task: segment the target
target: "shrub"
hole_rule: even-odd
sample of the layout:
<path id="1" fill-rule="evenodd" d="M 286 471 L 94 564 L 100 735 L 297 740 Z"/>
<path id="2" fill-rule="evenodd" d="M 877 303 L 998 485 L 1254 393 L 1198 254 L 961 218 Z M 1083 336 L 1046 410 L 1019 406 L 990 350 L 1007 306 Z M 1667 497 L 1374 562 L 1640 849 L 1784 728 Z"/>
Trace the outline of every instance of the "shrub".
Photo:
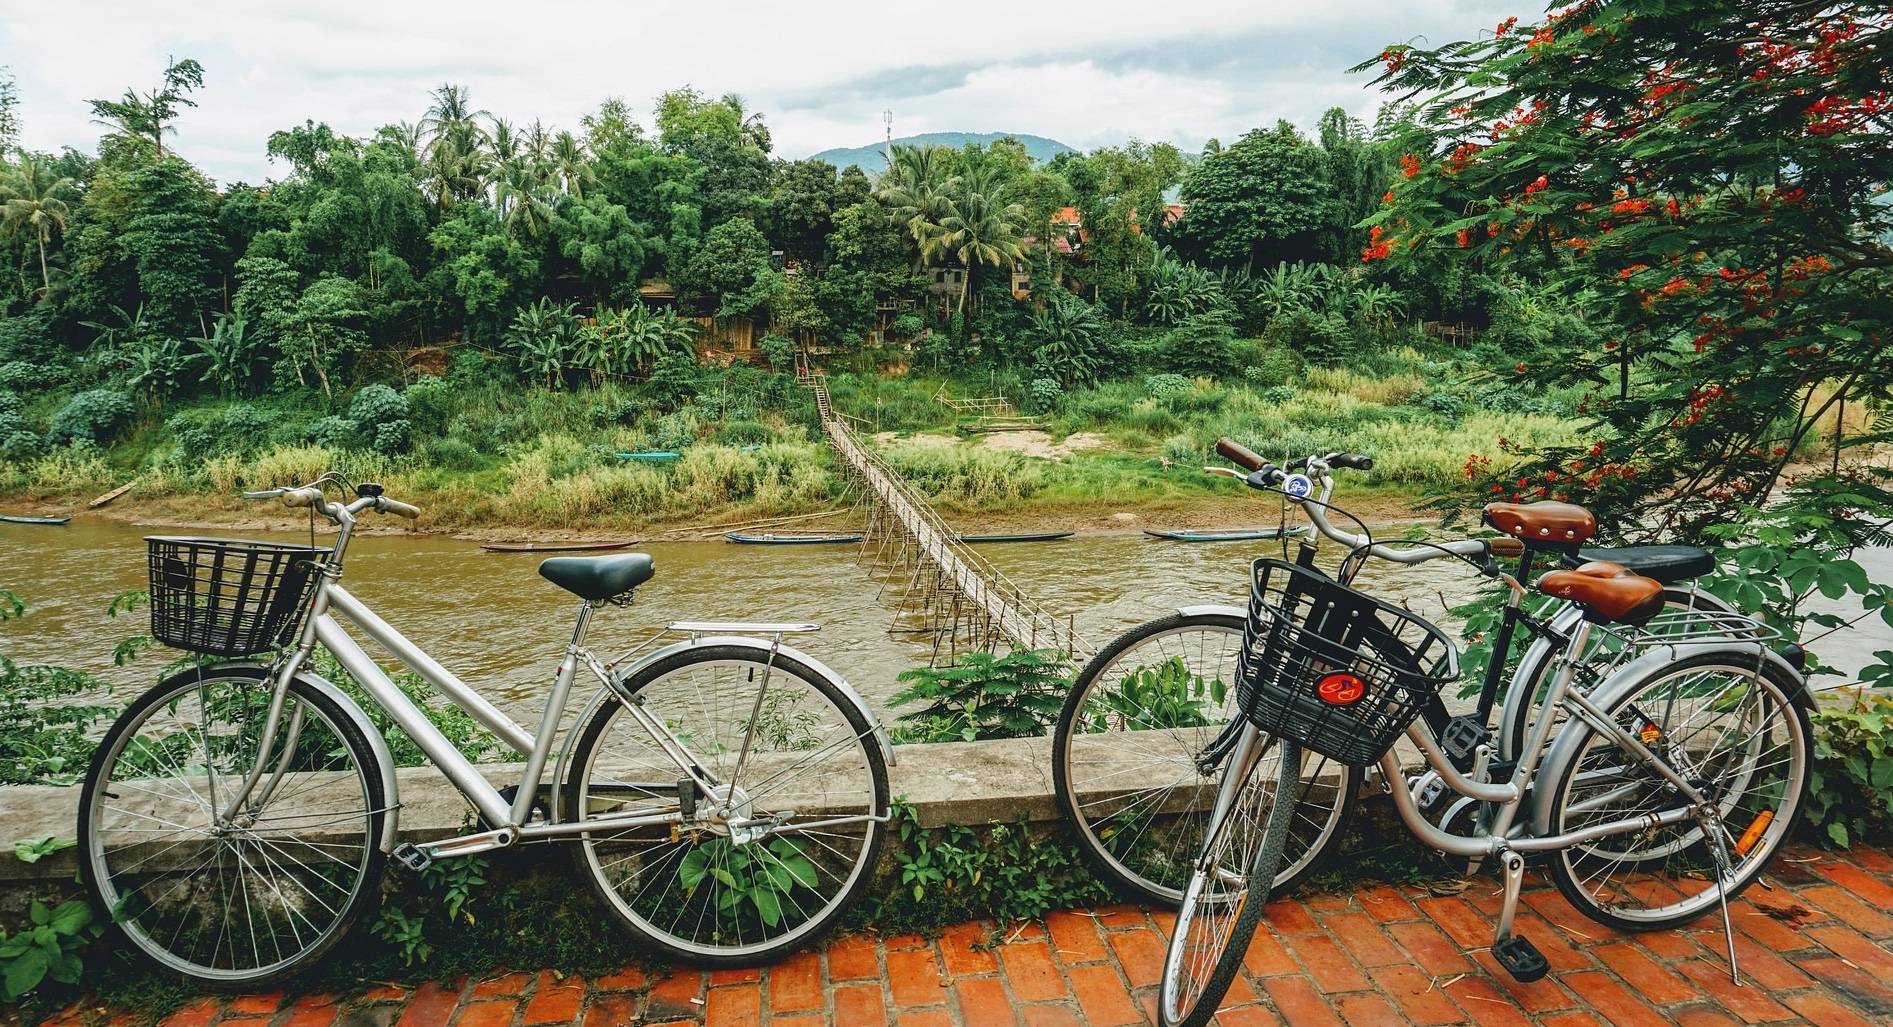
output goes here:
<path id="1" fill-rule="evenodd" d="M 1299 362 L 1293 352 L 1281 347 L 1265 347 L 1258 352 L 1253 362 L 1243 369 L 1243 377 L 1248 383 L 1259 388 L 1266 388 L 1288 384 L 1299 372 Z"/>
<path id="2" fill-rule="evenodd" d="M 259 450 L 268 432 L 269 420 L 251 406 L 238 404 L 219 410 L 193 411 L 173 416 L 165 424 L 176 440 L 178 457 L 193 463 L 223 453 L 247 455 Z"/>
<path id="3" fill-rule="evenodd" d="M 359 448 L 360 434 L 354 421 L 348 417 L 333 415 L 318 419 L 310 426 L 307 437 L 309 441 L 324 449 L 339 450 Z"/>
<path id="4" fill-rule="evenodd" d="M 1146 375 L 1143 381 L 1147 390 L 1152 397 L 1161 399 L 1175 393 L 1187 391 L 1193 387 L 1190 379 L 1180 374 L 1170 373 Z"/>
<path id="5" fill-rule="evenodd" d="M 1808 825 L 1819 830 L 1826 843 L 1842 847 L 1864 840 L 1885 837 L 1893 825 L 1888 806 L 1893 797 L 1893 697 L 1860 688 L 1851 704 L 1823 706 L 1813 714 L 1815 749 L 1810 781 Z M 1880 652 L 1881 664 L 1879 670 L 1893 663 L 1893 653 Z"/>
<path id="6" fill-rule="evenodd" d="M 381 422 L 375 425 L 373 439 L 369 447 L 375 452 L 385 456 L 392 456 L 406 452 L 411 443 L 412 431 L 412 422 L 406 419 L 396 419 Z"/>
<path id="7" fill-rule="evenodd" d="M 0 388 L 20 392 L 43 390 L 47 385 L 45 368 L 26 361 L 16 360 L 0 364 Z"/>
<path id="8" fill-rule="evenodd" d="M 772 333 L 764 336 L 757 345 L 769 367 L 779 369 L 785 369 L 793 366 L 796 348 L 794 340 L 784 336 Z"/>
<path id="9" fill-rule="evenodd" d="M 700 391 L 702 374 L 694 355 L 676 350 L 661 355 L 656 361 L 649 379 L 649 389 L 663 407 L 674 408 L 694 397 Z"/>
<path id="10" fill-rule="evenodd" d="M 18 414 L 23 408 L 24 404 L 18 395 L 10 391 L 0 390 L 0 416 L 11 414 Z"/>
<path id="11" fill-rule="evenodd" d="M 1220 307 L 1187 316 L 1163 336 L 1159 351 L 1165 367 L 1192 376 L 1222 377 L 1232 369 L 1231 347 L 1235 341 L 1233 317 L 1227 309 Z"/>
<path id="12" fill-rule="evenodd" d="M 107 389 L 93 389 L 75 395 L 54 415 L 48 436 L 54 444 L 69 444 L 77 442 L 107 443 L 130 424 L 135 414 L 135 408 L 131 400 L 121 393 Z"/>
<path id="13" fill-rule="evenodd" d="M 18 429 L 0 433 L 0 458 L 15 462 L 23 463 L 40 455 L 44 448 L 44 441 L 41 436 L 31 431 Z"/>
<path id="14" fill-rule="evenodd" d="M 419 433 L 433 435 L 444 433 L 458 405 L 455 390 L 446 379 L 426 375 L 408 386 L 401 397 L 407 408 L 407 418 L 412 421 L 414 430 Z"/>
<path id="15" fill-rule="evenodd" d="M 1040 411 L 1051 411 L 1057 408 L 1064 395 L 1064 387 L 1055 379 L 1042 377 L 1033 379 L 1028 386 L 1035 408 Z"/>
<path id="16" fill-rule="evenodd" d="M 1263 390 L 1261 397 L 1266 403 L 1276 406 L 1283 406 L 1293 401 L 1297 394 L 1295 389 L 1288 385 L 1279 385 Z"/>
<path id="17" fill-rule="evenodd" d="M 701 432 L 701 423 L 694 408 L 685 407 L 657 419 L 651 430 L 652 445 L 661 450 L 682 450 L 696 442 Z"/>
<path id="18" fill-rule="evenodd" d="M 1043 736 L 1060 713 L 1072 670 L 1065 656 L 1057 651 L 1016 648 L 1002 657 L 983 652 L 969 653 L 953 666 L 918 668 L 901 673 L 898 680 L 906 686 L 888 699 L 890 707 L 921 705 L 920 709 L 900 714 L 899 741 L 965 741 Z"/>
<path id="19" fill-rule="evenodd" d="M 477 449 L 463 440 L 455 438 L 435 438 L 426 443 L 421 457 L 426 464 L 446 470 L 457 472 L 468 472 L 482 469 L 486 462 Z"/>
<path id="20" fill-rule="evenodd" d="M 769 426 L 753 420 L 737 420 L 723 424 L 717 428 L 712 437 L 713 441 L 721 445 L 734 446 L 757 445 L 777 441 L 778 433 Z"/>
<path id="21" fill-rule="evenodd" d="M 410 409 L 405 399 L 390 386 L 383 384 L 371 384 L 360 389 L 351 400 L 348 416 L 363 432 L 373 432 L 377 425 L 390 421 L 408 419 Z"/>

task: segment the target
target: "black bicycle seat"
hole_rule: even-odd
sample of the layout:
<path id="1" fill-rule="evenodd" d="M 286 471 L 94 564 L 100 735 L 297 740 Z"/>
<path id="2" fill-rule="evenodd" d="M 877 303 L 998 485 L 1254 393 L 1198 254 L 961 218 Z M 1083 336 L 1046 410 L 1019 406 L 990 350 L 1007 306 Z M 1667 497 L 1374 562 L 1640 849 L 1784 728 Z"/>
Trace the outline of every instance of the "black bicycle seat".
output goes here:
<path id="1" fill-rule="evenodd" d="M 1584 547 L 1565 562 L 1572 566 L 1589 561 L 1606 561 L 1622 565 L 1632 573 L 1653 578 L 1668 585 L 1705 576 L 1715 570 L 1714 555 L 1699 547 L 1687 545 L 1648 545 L 1621 547 Z"/>
<path id="2" fill-rule="evenodd" d="M 547 559 L 540 564 L 539 571 L 542 577 L 581 598 L 593 601 L 605 600 L 632 590 L 654 576 L 654 561 L 650 555 L 638 553 L 596 557 L 560 557 Z"/>

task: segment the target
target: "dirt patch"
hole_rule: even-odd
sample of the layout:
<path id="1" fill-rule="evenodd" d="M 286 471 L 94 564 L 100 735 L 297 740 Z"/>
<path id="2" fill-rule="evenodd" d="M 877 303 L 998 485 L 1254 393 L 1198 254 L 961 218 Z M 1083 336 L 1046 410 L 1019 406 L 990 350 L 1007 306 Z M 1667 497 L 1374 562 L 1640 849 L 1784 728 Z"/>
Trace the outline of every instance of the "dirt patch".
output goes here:
<path id="1" fill-rule="evenodd" d="M 949 447 L 957 444 L 959 440 L 956 436 L 928 433 L 916 433 L 908 436 L 891 430 L 875 433 L 873 440 L 877 446 L 883 447 L 899 444 L 927 447 Z"/>
<path id="2" fill-rule="evenodd" d="M 1104 437 L 1093 433 L 1077 432 L 1055 442 L 1049 433 L 1037 430 L 1021 430 L 989 433 L 981 436 L 981 443 L 987 447 L 1047 459 L 1055 459 L 1086 450 L 1097 448 L 1105 444 Z"/>

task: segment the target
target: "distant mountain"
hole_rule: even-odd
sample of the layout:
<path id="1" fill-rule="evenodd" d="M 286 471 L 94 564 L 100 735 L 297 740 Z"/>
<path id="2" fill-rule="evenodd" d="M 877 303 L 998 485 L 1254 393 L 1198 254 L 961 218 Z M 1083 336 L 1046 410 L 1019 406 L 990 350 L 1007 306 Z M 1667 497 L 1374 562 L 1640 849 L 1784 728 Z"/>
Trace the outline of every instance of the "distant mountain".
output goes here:
<path id="1" fill-rule="evenodd" d="M 958 149 L 969 143 L 989 144 L 1009 136 L 1021 141 L 1028 155 L 1036 162 L 1043 163 L 1062 153 L 1075 151 L 1072 147 L 1052 139 L 1028 134 L 1006 133 L 933 132 L 894 138 L 892 143 L 912 145 L 940 145 Z M 866 146 L 828 149 L 811 155 L 810 159 L 826 161 L 841 169 L 856 164 L 870 175 L 877 175 L 887 167 L 883 143 L 874 143 Z"/>

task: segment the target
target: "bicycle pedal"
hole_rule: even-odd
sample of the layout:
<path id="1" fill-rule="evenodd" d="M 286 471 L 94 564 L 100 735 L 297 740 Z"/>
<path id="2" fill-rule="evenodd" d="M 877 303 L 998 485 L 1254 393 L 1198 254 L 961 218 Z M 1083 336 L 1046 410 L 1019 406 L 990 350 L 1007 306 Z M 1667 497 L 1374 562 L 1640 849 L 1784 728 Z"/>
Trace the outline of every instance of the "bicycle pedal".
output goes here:
<path id="1" fill-rule="evenodd" d="M 1525 936 L 1513 935 L 1494 944 L 1490 950 L 1497 962 L 1516 980 L 1522 983 L 1530 983 L 1544 978 L 1549 972 L 1549 963 L 1540 951 Z"/>
<path id="2" fill-rule="evenodd" d="M 391 855 L 395 861 L 406 869 L 417 873 L 425 870 L 434 860 L 423 850 L 411 843 L 403 843 L 395 848 Z"/>
<path id="3" fill-rule="evenodd" d="M 1474 765 L 1477 748 L 1489 742 L 1490 732 L 1481 719 L 1461 714 L 1449 720 L 1439 738 L 1440 747 L 1456 768 L 1462 772 L 1469 772 Z"/>

